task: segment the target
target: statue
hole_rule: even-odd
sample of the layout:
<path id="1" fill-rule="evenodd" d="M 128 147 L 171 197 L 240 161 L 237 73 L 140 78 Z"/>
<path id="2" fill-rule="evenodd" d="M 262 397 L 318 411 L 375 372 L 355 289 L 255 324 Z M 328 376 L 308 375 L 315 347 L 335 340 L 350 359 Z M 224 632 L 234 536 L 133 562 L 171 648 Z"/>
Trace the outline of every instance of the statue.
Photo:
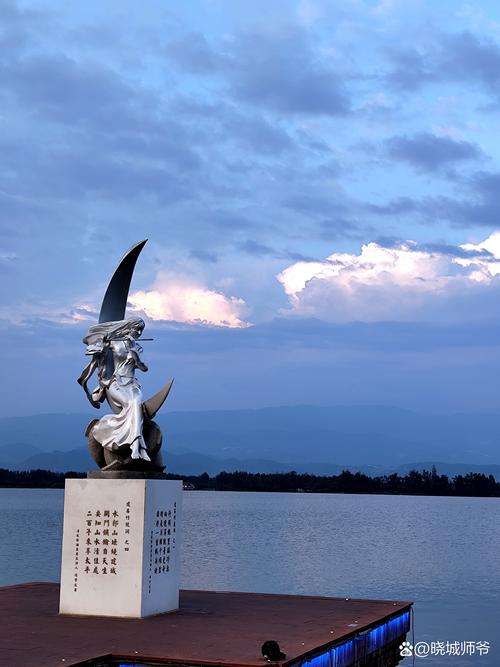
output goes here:
<path id="1" fill-rule="evenodd" d="M 147 241 L 143 241 L 131 247 L 122 259 L 110 282 L 102 303 L 98 324 L 91 326 L 83 341 L 88 346 L 85 354 L 91 357 L 78 380 L 93 407 L 98 409 L 105 400 L 113 413 L 91 421 L 85 431 L 91 455 L 102 471 L 142 471 L 162 472 L 164 467 L 160 451 L 162 440 L 161 429 L 152 419 L 167 397 L 174 380 L 169 381 L 158 393 L 147 401 L 143 401 L 140 383 L 135 376 L 136 370 L 145 372 L 149 369 L 141 359 L 143 350 L 138 342 L 144 329 L 145 322 L 138 317 L 125 319 L 125 311 L 131 279 L 137 258 Z M 89 391 L 88 382 L 97 370 L 98 386 Z"/>

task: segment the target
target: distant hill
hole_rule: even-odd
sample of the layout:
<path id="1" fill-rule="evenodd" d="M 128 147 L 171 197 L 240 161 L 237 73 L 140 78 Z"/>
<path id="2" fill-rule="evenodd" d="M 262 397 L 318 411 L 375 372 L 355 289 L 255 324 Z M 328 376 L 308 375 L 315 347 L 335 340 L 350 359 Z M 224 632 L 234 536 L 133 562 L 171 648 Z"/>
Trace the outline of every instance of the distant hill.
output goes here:
<path id="1" fill-rule="evenodd" d="M 202 454 L 194 452 L 190 453 L 176 453 L 166 451 L 165 456 L 165 462 L 169 472 L 196 475 L 206 472 L 212 475 L 224 470 L 229 471 L 244 470 L 250 472 L 279 472 L 288 471 L 288 466 L 274 461 L 260 460 L 241 460 L 231 459 L 221 460 Z M 65 472 L 69 471 L 84 472 L 95 467 L 86 448 L 81 447 L 67 452 L 56 451 L 50 452 L 40 452 L 29 457 L 19 464 L 9 468 L 17 470 L 46 469 L 56 472 Z M 339 466 L 327 466 L 331 471 L 326 474 L 335 474 L 340 471 Z"/>
<path id="2" fill-rule="evenodd" d="M 361 472 L 370 476 L 376 476 L 394 473 L 405 474 L 411 470 L 431 470 L 434 465 L 440 474 L 445 474 L 451 477 L 472 472 L 491 474 L 500 482 L 500 465 L 452 464 L 431 461 L 410 463 L 399 466 L 373 466 L 341 465 L 325 463 L 308 463 L 292 466 L 276 461 L 261 459 L 220 459 L 195 452 L 185 453 L 166 452 L 167 471 L 171 473 L 190 475 L 199 475 L 205 472 L 212 476 L 222 472 L 246 471 L 253 473 L 282 473 L 294 470 L 298 473 L 310 473 L 318 475 L 337 475 L 345 469 L 355 472 Z M 48 452 L 40 452 L 29 457 L 18 465 L 5 465 L 0 462 L 0 468 L 4 467 L 13 470 L 25 470 L 42 469 L 57 472 L 85 472 L 95 467 L 85 447 L 65 452 L 58 451 Z"/>
<path id="3" fill-rule="evenodd" d="M 0 467 L 11 469 L 18 469 L 18 466 L 24 462 L 28 458 L 30 458 L 40 453 L 40 450 L 32 444 L 24 442 L 15 442 L 12 444 L 3 443 L 0 447 Z"/>
<path id="4" fill-rule="evenodd" d="M 346 467 L 378 474 L 382 471 L 397 470 L 439 462 L 439 466 L 465 465 L 469 471 L 485 465 L 489 470 L 500 464 L 500 414 L 462 414 L 432 415 L 384 406 L 288 406 L 253 410 L 208 411 L 164 413 L 158 420 L 164 432 L 168 468 L 173 472 L 196 474 L 206 471 L 212 474 L 221 470 L 275 471 L 292 470 L 333 474 Z M 91 463 L 85 449 L 84 428 L 88 421 L 98 414 L 61 414 L 0 418 L 0 468 L 49 467 L 54 470 L 72 469 L 86 470 Z"/>

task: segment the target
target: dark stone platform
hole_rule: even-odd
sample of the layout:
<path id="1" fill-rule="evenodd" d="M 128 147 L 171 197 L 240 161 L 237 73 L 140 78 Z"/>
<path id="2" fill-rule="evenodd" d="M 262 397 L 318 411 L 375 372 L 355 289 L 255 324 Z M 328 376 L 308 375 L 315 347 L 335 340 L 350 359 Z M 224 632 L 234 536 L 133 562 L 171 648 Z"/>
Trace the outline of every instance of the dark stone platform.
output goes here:
<path id="1" fill-rule="evenodd" d="M 356 650 L 357 656 L 364 639 L 373 633 L 370 651 L 377 640 L 377 655 L 372 654 L 376 662 L 363 661 L 355 664 L 396 665 L 399 659 L 398 647 L 409 627 L 410 602 L 204 591 L 187 590 L 181 591 L 179 611 L 142 619 L 131 619 L 67 616 L 58 615 L 59 585 L 52 583 L 30 583 L 0 588 L 0 664 L 10 667 L 46 667 L 137 664 L 217 665 L 221 667 L 263 667 L 267 664 L 260 652 L 261 644 L 268 639 L 275 639 L 288 656 L 275 667 L 295 667 L 332 647 L 354 645 L 359 638 Z"/>
<path id="2" fill-rule="evenodd" d="M 94 471 L 87 472 L 87 479 L 148 479 L 163 480 L 167 479 L 167 475 L 163 472 L 147 471 L 139 471 L 121 470 L 109 471 L 98 470 Z"/>

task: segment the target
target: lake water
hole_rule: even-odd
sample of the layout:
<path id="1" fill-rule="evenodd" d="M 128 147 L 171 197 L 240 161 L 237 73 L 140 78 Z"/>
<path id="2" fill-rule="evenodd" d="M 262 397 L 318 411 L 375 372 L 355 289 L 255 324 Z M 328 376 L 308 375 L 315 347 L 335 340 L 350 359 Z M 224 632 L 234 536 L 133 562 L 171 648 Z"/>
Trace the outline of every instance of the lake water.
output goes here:
<path id="1" fill-rule="evenodd" d="M 500 665 L 500 499 L 354 495 L 185 492 L 183 501 L 182 586 L 186 588 L 325 595 L 410 600 L 415 601 L 415 640 L 420 641 L 490 641 L 491 647 L 488 655 L 468 657 L 451 656 L 416 658 L 415 664 L 437 666 Z M 59 490 L 0 489 L 0 585 L 32 581 L 57 581 L 59 577 L 63 502 L 63 492 Z"/>

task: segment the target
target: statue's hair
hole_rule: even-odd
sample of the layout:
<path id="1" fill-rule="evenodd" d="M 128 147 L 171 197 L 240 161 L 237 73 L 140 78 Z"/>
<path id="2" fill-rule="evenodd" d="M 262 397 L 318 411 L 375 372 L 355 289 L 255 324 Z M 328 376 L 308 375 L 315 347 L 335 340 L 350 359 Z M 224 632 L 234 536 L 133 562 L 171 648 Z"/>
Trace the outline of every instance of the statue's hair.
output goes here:
<path id="1" fill-rule="evenodd" d="M 142 318 L 129 318 L 125 320 L 105 322 L 94 325 L 90 327 L 87 334 L 83 339 L 83 343 L 87 345 L 102 345 L 105 341 L 105 339 L 115 339 L 123 337 L 129 334 L 133 326 L 139 324 L 144 328 L 145 324 Z"/>

